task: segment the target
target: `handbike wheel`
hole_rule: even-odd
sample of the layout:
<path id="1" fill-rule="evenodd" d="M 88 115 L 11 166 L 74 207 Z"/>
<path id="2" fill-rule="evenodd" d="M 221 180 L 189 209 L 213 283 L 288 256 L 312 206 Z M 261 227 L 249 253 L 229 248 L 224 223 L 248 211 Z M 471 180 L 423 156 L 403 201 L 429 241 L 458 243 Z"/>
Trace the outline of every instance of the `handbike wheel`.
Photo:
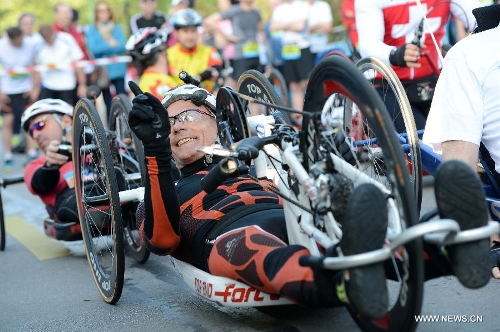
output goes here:
<path id="1" fill-rule="evenodd" d="M 395 98 L 398 103 L 394 105 L 394 109 L 388 110 L 393 121 L 397 118 L 402 118 L 404 122 L 405 132 L 396 132 L 404 153 L 407 167 L 409 169 L 411 180 L 418 206 L 418 211 L 420 211 L 422 196 L 422 165 L 418 134 L 413 115 L 412 110 L 405 91 L 399 79 L 391 67 L 379 59 L 372 57 L 360 59 L 356 64 L 358 68 L 371 83 L 374 86 L 387 107 L 386 98 Z M 373 172 L 372 175 L 377 175 Z"/>
<path id="2" fill-rule="evenodd" d="M 121 94 L 112 99 L 109 123 L 110 130 L 116 134 L 116 143 L 118 164 L 122 169 L 123 176 L 126 184 L 125 189 L 134 189 L 144 186 L 144 178 L 147 173 L 144 158 L 144 153 L 142 143 L 130 128 L 128 121 L 128 116 L 132 106 L 128 96 Z M 140 263 L 145 263 L 149 258 L 150 252 L 145 245 L 141 245 L 140 242 L 136 224 L 135 211 L 137 206 L 137 202 L 129 202 L 122 206 L 122 213 L 124 232 L 126 243 L 136 261 Z"/>
<path id="3" fill-rule="evenodd" d="M 221 87 L 217 93 L 216 102 L 216 120 L 218 124 L 218 136 L 220 140 L 220 144 L 225 148 L 230 148 L 231 144 L 232 144 L 250 136 L 244 105 L 238 97 L 234 95 L 234 91 L 229 87 Z"/>
<path id="4" fill-rule="evenodd" d="M 278 69 L 274 68 L 272 68 L 269 72 L 265 74 L 265 75 L 269 81 L 274 87 L 277 93 L 281 99 L 283 103 L 284 106 L 289 107 L 291 105 L 287 82 L 282 74 Z"/>
<path id="5" fill-rule="evenodd" d="M 414 195 L 400 145 L 395 133 L 394 128 L 381 99 L 373 88 L 353 63 L 339 56 L 329 56 L 321 61 L 313 70 L 306 90 L 304 110 L 311 113 L 304 113 L 301 151 L 304 157 L 304 165 L 307 170 L 312 170 L 316 163 L 321 163 L 333 150 L 332 133 L 334 129 L 328 126 L 328 122 L 322 122 L 321 115 L 325 101 L 333 94 L 339 94 L 350 100 L 365 121 L 366 141 L 371 143 L 371 153 L 377 154 L 383 161 L 383 168 L 387 175 L 383 182 L 397 206 L 400 215 L 390 215 L 387 242 L 400 234 L 402 230 L 418 222 Z M 420 240 L 414 240 L 401 247 L 386 264 L 386 274 L 396 280 L 396 285 L 389 284 L 390 307 L 382 319 L 372 320 L 361 317 L 352 308 L 348 308 L 353 318 L 363 331 L 410 331 L 416 329 L 415 315 L 420 314 L 423 289 L 423 265 L 422 244 Z"/>
<path id="6" fill-rule="evenodd" d="M 255 99 L 283 107 L 283 101 L 276 91 L 276 89 L 266 76 L 260 72 L 252 69 L 253 70 L 248 70 L 243 73 L 238 80 L 236 90 L 240 93 L 246 95 Z M 281 112 L 279 109 L 270 107 L 263 105 L 258 105 L 260 114 L 270 115 L 273 113 L 281 113 L 285 123 L 290 124 L 290 116 L 285 112 Z"/>
<path id="7" fill-rule="evenodd" d="M 6 240 L 5 225 L 4 214 L 2 201 L 1 192 L 1 188 L 0 190 L 0 251 L 4 251 L 5 247 Z"/>
<path id="8" fill-rule="evenodd" d="M 99 116 L 92 103 L 87 99 L 81 99 L 75 106 L 73 121 L 73 167 L 75 178 L 75 189 L 79 216 L 85 248 L 92 275 L 101 296 L 108 303 L 113 304 L 117 302 L 121 296 L 124 279 L 124 262 L 123 229 L 121 211 L 118 192 L 118 186 L 110 148 L 107 136 Z"/>

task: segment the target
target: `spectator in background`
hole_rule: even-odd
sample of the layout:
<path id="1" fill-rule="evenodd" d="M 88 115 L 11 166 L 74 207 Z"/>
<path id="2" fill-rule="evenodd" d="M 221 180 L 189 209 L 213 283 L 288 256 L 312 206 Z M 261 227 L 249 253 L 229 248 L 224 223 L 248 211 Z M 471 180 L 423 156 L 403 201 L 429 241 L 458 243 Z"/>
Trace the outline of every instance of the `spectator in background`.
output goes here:
<path id="1" fill-rule="evenodd" d="M 343 0 L 341 4 L 341 19 L 343 24 L 347 30 L 350 41 L 353 49 L 357 51 L 358 47 L 358 36 L 356 26 L 354 0 Z"/>
<path id="2" fill-rule="evenodd" d="M 292 93 L 292 107 L 296 109 L 302 109 L 303 105 L 304 93 L 307 86 L 309 75 L 313 67 L 313 57 L 311 53 L 307 36 L 307 26 L 309 6 L 306 2 L 298 0 L 283 0 L 274 10 L 271 18 L 270 27 L 271 33 L 280 36 L 282 45 L 281 52 L 281 56 L 283 60 L 283 74 L 287 82 Z M 299 121 L 300 119 L 293 117 Z"/>
<path id="3" fill-rule="evenodd" d="M 40 34 L 36 31 L 35 30 L 35 25 L 36 19 L 34 15 L 28 12 L 26 12 L 21 14 L 18 20 L 18 26 L 22 29 L 23 33 L 26 38 L 32 39 L 37 43 L 41 42 L 42 38 Z"/>
<path id="4" fill-rule="evenodd" d="M 263 29 L 260 11 L 253 6 L 253 0 L 240 0 L 238 4 L 234 4 L 224 11 L 213 14 L 206 18 L 205 22 L 208 27 L 213 30 L 219 29 L 219 22 L 226 20 L 231 20 L 232 35 L 224 35 L 230 43 L 234 44 L 234 56 L 232 62 L 233 71 L 231 75 L 232 80 L 236 82 L 243 73 L 250 69 L 260 69 L 259 49 L 259 45 L 265 38 L 263 33 Z M 236 87 L 235 82 L 232 87 Z"/>
<path id="5" fill-rule="evenodd" d="M 157 5 L 157 0 L 140 0 L 139 2 L 140 12 L 132 16 L 130 20 L 130 30 L 132 34 L 136 33 L 140 28 L 151 27 L 155 27 L 158 29 L 166 29 L 169 27 L 168 23 L 168 19 L 166 15 L 160 12 L 156 11 Z"/>
<path id="6" fill-rule="evenodd" d="M 307 24 L 308 28 L 308 37 L 310 46 L 310 50 L 313 56 L 314 60 L 317 54 L 325 50 L 328 44 L 328 34 L 332 33 L 333 25 L 333 20 L 331 7 L 326 1 L 320 0 L 307 0 L 309 7 L 309 12 Z"/>
<path id="7" fill-rule="evenodd" d="M 39 84 L 33 82 L 34 78 L 32 74 L 0 75 L 0 112 L 3 117 L 2 137 L 4 157 L 4 171 L 11 171 L 14 165 L 11 144 L 12 134 L 20 131 L 21 116 L 24 111 L 32 102 L 36 100 L 40 91 Z M 33 64 L 36 52 L 36 43 L 31 39 L 24 36 L 20 27 L 11 27 L 6 30 L 6 36 L 0 39 L 0 66 L 4 69 L 11 69 L 17 67 L 26 67 Z M 33 143 L 30 148 L 28 151 L 28 155 L 31 160 L 37 157 Z"/>
<path id="8" fill-rule="evenodd" d="M 106 1 L 97 1 L 95 8 L 95 23 L 86 27 L 85 33 L 89 50 L 93 55 L 97 59 L 116 56 L 124 54 L 126 40 L 120 26 L 113 21 L 113 14 L 109 5 Z M 109 78 L 110 82 L 114 87 L 116 94 L 120 94 L 125 93 L 125 87 L 126 63 L 114 63 L 116 64 L 105 65 L 105 69 Z M 109 112 L 111 105 L 111 96 L 110 87 L 104 88 L 101 87 L 104 101 Z"/>
<path id="9" fill-rule="evenodd" d="M 69 34 L 73 37 L 83 54 L 82 60 L 89 60 L 88 54 L 85 42 L 84 34 L 82 30 L 75 22 L 78 22 L 78 14 L 74 12 L 72 8 L 68 5 L 64 3 L 58 3 L 55 7 L 55 12 L 54 19 L 53 28 L 55 32 L 65 32 Z"/>
<path id="10" fill-rule="evenodd" d="M 39 99 L 53 98 L 54 99 L 61 99 L 71 105 L 75 105 L 77 100 L 74 91 L 77 87 L 77 97 L 82 98 L 86 97 L 86 77 L 82 67 L 72 67 L 53 70 L 48 70 L 34 73 L 35 81 L 40 80 L 42 85 Z M 50 25 L 44 24 L 40 26 L 39 31 L 44 41 L 40 46 L 34 62 L 39 65 L 52 66 L 69 64 L 83 59 L 84 55 L 75 40 L 70 34 L 63 32 L 56 32 Z"/>

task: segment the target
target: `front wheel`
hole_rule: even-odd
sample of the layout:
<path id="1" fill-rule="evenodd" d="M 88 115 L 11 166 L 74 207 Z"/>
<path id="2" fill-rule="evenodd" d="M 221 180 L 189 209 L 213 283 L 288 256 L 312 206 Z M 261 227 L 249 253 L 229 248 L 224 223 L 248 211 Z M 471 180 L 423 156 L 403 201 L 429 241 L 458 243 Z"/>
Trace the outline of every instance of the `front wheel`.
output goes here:
<path id="1" fill-rule="evenodd" d="M 116 303 L 121 296 L 124 279 L 124 265 L 123 228 L 116 176 L 111 154 L 110 144 L 99 115 L 91 102 L 87 99 L 81 99 L 75 106 L 73 117 L 73 167 L 75 178 L 75 187 L 78 210 L 84 244 L 93 279 L 104 301 L 110 304 Z"/>
<path id="2" fill-rule="evenodd" d="M 344 131 L 345 136 L 351 136 L 350 126 L 333 127 L 339 123 L 327 120 L 330 113 L 324 114 L 326 101 L 332 96 L 339 99 L 338 107 L 345 107 L 345 114 L 359 114 L 363 122 L 358 124 L 361 136 L 355 138 L 354 144 L 371 155 L 376 164 L 369 163 L 364 160 L 358 160 L 357 164 L 358 170 L 362 171 L 367 167 L 375 167 L 382 175 L 378 178 L 389 194 L 387 202 L 393 207 L 388 211 L 396 211 L 389 218 L 386 242 L 390 243 L 405 229 L 417 223 L 418 219 L 413 189 L 406 167 L 402 151 L 393 126 L 382 101 L 374 89 L 352 62 L 340 56 L 332 55 L 320 61 L 313 71 L 306 90 L 304 108 L 306 112 L 303 117 L 301 147 L 305 169 L 313 176 L 317 169 L 316 165 L 328 165 L 329 155 L 337 153 L 333 139 L 335 132 Z M 422 241 L 415 240 L 400 247 L 386 263 L 386 275 L 394 280 L 389 282 L 390 302 L 386 315 L 382 319 L 373 320 L 361 317 L 353 308 L 348 307 L 352 317 L 363 331 L 411 331 L 416 328 L 415 315 L 419 314 L 421 309 L 423 288 L 423 264 Z"/>

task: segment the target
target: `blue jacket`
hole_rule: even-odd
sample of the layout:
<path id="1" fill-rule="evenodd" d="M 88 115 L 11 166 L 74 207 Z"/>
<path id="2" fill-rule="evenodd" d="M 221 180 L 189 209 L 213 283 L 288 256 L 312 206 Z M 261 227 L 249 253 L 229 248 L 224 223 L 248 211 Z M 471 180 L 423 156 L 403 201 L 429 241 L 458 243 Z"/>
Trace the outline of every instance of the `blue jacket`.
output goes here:
<path id="1" fill-rule="evenodd" d="M 119 43 L 115 47 L 111 47 L 100 34 L 95 25 L 89 25 L 84 28 L 85 32 L 87 47 L 96 59 L 106 57 L 125 55 L 125 46 L 126 40 L 121 28 L 117 23 L 115 25 L 112 36 Z M 119 78 L 124 78 L 126 74 L 126 70 L 127 66 L 126 63 L 117 63 L 115 64 L 107 65 L 108 75 L 111 80 Z"/>

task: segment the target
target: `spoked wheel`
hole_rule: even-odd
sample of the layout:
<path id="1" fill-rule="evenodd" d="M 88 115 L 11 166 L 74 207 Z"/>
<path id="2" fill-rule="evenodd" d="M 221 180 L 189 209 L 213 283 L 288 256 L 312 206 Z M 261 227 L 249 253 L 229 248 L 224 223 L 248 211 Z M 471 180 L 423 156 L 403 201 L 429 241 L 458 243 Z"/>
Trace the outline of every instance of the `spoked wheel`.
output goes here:
<path id="1" fill-rule="evenodd" d="M 283 101 L 273 85 L 265 75 L 256 70 L 247 70 L 239 77 L 237 84 L 237 91 L 242 94 L 246 95 L 255 99 L 283 107 Z M 252 104 L 248 107 L 253 111 L 255 107 L 259 114 L 271 115 L 273 113 L 281 113 L 285 123 L 290 124 L 290 116 L 285 112 L 281 112 L 279 109 L 257 104 Z"/>
<path id="2" fill-rule="evenodd" d="M 322 110 L 327 99 L 334 93 L 348 99 L 353 103 L 344 103 L 345 107 L 350 104 L 362 115 L 366 137 L 366 143 L 370 142 L 370 152 L 377 155 L 384 163 L 380 166 L 387 176 L 384 176 L 382 182 L 390 193 L 388 203 L 397 205 L 398 213 L 389 216 L 389 227 L 386 241 L 389 242 L 400 234 L 402 230 L 417 223 L 417 214 L 413 190 L 408 173 L 405 167 L 405 160 L 391 121 L 379 96 L 353 63 L 339 56 L 330 56 L 321 61 L 312 72 L 306 92 L 304 110 L 311 113 L 305 113 L 303 121 L 303 142 L 301 148 L 304 159 L 304 166 L 312 175 L 316 165 L 321 165 L 335 149 L 332 140 L 332 133 L 340 128 L 332 128 L 327 121 L 322 121 Z M 354 320 L 365 331 L 410 331 L 416 328 L 415 315 L 419 314 L 421 309 L 423 286 L 423 265 L 422 244 L 418 239 L 402 246 L 387 263 L 386 275 L 396 281 L 389 284 L 390 305 L 385 316 L 377 320 L 371 320 L 359 316 L 352 308 L 348 308 Z"/>
<path id="3" fill-rule="evenodd" d="M 288 107 L 291 105 L 287 82 L 281 72 L 277 68 L 272 68 L 269 72 L 265 73 L 265 75 L 269 81 L 274 87 L 279 97 L 281 98 L 283 105 Z"/>
<path id="4" fill-rule="evenodd" d="M 115 166 L 120 168 L 124 184 L 124 189 L 134 189 L 144 186 L 144 178 L 147 172 L 144 160 L 144 155 L 142 143 L 133 132 L 130 128 L 128 121 L 128 116 L 132 106 L 128 96 L 121 94 L 112 99 L 109 123 L 110 130 L 115 133 L 116 137 L 114 141 L 117 152 L 116 154 L 118 161 Z M 135 213 L 138 202 L 129 202 L 122 206 L 123 224 L 126 243 L 136 261 L 140 263 L 144 263 L 148 260 L 150 253 L 146 246 L 140 244 L 136 223 Z"/>
<path id="5" fill-rule="evenodd" d="M 73 120 L 73 166 L 75 178 L 75 187 L 79 216 L 86 253 L 93 278 L 102 297 L 107 303 L 114 304 L 119 300 L 122 292 L 124 277 L 124 257 L 122 217 L 115 170 L 108 138 L 98 114 L 91 102 L 87 99 L 81 99 L 75 106 Z"/>
<path id="6" fill-rule="evenodd" d="M 1 192 L 1 188 L 0 190 L 0 251 L 4 251 L 5 247 L 6 240 L 5 225 L 4 214 L 2 201 Z"/>
<path id="7" fill-rule="evenodd" d="M 396 132 L 404 153 L 407 167 L 409 171 L 418 205 L 418 211 L 420 211 L 422 196 L 422 166 L 418 134 L 411 107 L 402 84 L 392 68 L 377 58 L 370 57 L 361 59 L 356 65 L 358 68 L 375 88 L 387 107 L 391 107 L 388 113 L 393 122 L 396 121 L 404 122 L 404 131 Z M 371 176 L 381 178 L 372 168 Z M 346 110 L 351 108 L 347 106 Z"/>

